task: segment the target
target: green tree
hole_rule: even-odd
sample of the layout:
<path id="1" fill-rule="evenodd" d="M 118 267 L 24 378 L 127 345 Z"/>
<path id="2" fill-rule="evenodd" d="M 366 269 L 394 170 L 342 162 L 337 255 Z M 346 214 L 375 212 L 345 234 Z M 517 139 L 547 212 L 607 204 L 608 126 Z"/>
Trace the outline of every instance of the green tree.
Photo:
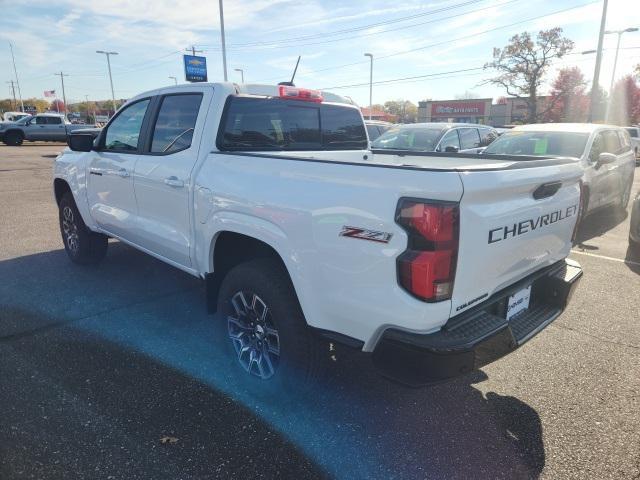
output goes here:
<path id="1" fill-rule="evenodd" d="M 387 101 L 384 105 L 384 111 L 390 114 L 398 116 L 398 123 L 415 123 L 417 120 L 417 112 L 418 114 L 417 106 L 410 101 L 399 99 L 401 100 Z"/>
<path id="2" fill-rule="evenodd" d="M 484 82 L 503 87 L 508 95 L 522 99 L 527 103 L 528 122 L 535 122 L 538 118 L 537 96 L 544 79 L 545 75 L 554 59 L 560 59 L 573 49 L 574 45 L 573 41 L 562 36 L 562 29 L 558 27 L 538 32 L 534 41 L 530 33 L 526 32 L 514 35 L 510 40 L 509 44 L 503 48 L 494 48 L 493 55 L 493 61 L 485 64 L 484 68 L 497 71 L 497 76 Z"/>

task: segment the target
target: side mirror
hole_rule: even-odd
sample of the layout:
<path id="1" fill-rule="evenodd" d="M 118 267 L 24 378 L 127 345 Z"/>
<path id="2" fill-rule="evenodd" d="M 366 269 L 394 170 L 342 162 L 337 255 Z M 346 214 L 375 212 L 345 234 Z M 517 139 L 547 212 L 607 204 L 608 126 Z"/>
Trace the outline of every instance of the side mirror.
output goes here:
<path id="1" fill-rule="evenodd" d="M 459 148 L 454 146 L 448 146 L 445 148 L 445 152 L 450 153 L 457 153 L 459 150 Z"/>
<path id="2" fill-rule="evenodd" d="M 608 164 L 614 163 L 617 159 L 616 155 L 615 155 L 611 153 L 603 152 L 599 154 L 599 155 L 597 163 L 597 167 Z"/>
<path id="3" fill-rule="evenodd" d="M 68 145 L 72 151 L 87 152 L 91 151 L 93 148 L 93 143 L 94 139 L 91 134 L 72 134 L 74 133 L 68 135 L 67 140 Z"/>

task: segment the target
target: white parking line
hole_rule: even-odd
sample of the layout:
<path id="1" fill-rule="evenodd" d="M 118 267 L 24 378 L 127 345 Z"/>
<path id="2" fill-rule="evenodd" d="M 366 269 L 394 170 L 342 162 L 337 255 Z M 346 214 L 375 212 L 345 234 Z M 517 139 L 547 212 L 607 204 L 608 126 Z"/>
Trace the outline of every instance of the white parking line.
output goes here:
<path id="1" fill-rule="evenodd" d="M 624 263 L 628 265 L 640 266 L 640 262 L 616 258 L 587 252 L 576 250 L 571 250 L 572 253 L 574 253 L 594 257 L 609 260 L 617 262 Z"/>

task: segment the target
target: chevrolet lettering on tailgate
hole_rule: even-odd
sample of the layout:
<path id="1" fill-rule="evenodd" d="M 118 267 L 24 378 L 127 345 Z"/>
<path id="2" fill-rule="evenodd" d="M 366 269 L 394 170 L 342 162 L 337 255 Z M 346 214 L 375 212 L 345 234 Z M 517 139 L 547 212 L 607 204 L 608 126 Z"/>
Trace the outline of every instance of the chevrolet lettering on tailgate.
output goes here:
<path id="1" fill-rule="evenodd" d="M 528 233 L 542 227 L 553 224 L 571 217 L 575 215 L 578 211 L 578 205 L 574 205 L 564 209 L 558 210 L 551 213 L 542 215 L 534 219 L 530 219 L 502 227 L 495 228 L 489 231 L 488 242 L 490 244 Z"/>

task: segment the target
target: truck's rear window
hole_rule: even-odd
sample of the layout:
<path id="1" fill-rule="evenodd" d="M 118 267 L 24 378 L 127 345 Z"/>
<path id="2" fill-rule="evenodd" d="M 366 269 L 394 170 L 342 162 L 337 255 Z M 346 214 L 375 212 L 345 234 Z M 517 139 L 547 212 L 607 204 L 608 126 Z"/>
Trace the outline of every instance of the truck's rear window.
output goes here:
<path id="1" fill-rule="evenodd" d="M 291 100 L 271 98 L 230 97 L 225 109 L 216 144 L 220 150 L 270 151 L 277 150 L 291 151 L 298 150 L 343 150 L 367 148 L 367 138 L 363 121 L 360 113 L 356 108 L 330 104 L 320 104 Z"/>

